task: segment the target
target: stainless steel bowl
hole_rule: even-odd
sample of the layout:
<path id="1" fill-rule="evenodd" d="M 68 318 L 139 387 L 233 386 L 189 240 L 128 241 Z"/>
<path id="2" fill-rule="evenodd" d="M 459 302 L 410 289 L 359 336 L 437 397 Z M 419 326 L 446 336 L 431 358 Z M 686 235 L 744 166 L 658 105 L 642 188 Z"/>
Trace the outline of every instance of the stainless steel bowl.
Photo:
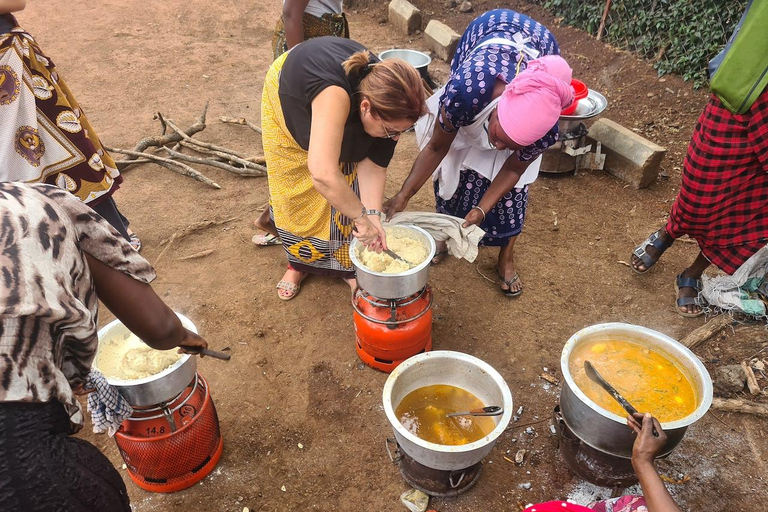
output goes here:
<path id="1" fill-rule="evenodd" d="M 394 274 L 375 272 L 361 263 L 358 257 L 358 251 L 362 248 L 357 239 L 353 239 L 349 248 L 349 254 L 356 271 L 358 286 L 374 297 L 385 299 L 396 299 L 410 296 L 422 290 L 427 284 L 431 260 L 436 252 L 436 245 L 434 239 L 424 230 L 416 226 L 397 224 L 388 228 L 394 230 L 404 229 L 409 231 L 409 235 L 423 243 L 428 249 L 428 255 L 425 261 L 413 268 L 401 273 Z"/>
<path id="2" fill-rule="evenodd" d="M 410 64 L 418 71 L 422 74 L 422 70 L 426 71 L 431 61 L 431 57 L 428 55 L 419 51 L 407 49 L 392 49 L 381 52 L 378 57 L 382 60 L 398 58 Z"/>
<path id="3" fill-rule="evenodd" d="M 140 407 L 158 405 L 173 399 L 183 391 L 195 377 L 197 357 L 185 353 L 174 365 L 155 375 L 141 379 L 127 380 L 107 378 L 107 382 L 116 388 L 130 405 Z M 115 320 L 98 331 L 99 340 L 118 335 L 125 335 L 130 332 L 119 320 Z M 186 316 L 176 313 L 185 328 L 197 333 L 196 327 Z M 98 370 L 98 350 L 94 366 Z"/>
<path id="4" fill-rule="evenodd" d="M 575 333 L 564 346 L 561 356 L 561 370 L 565 380 L 560 399 L 561 414 L 567 426 L 586 444 L 602 452 L 625 458 L 630 458 L 635 437 L 627 426 L 625 417 L 619 416 L 604 409 L 591 400 L 575 383 L 570 371 L 570 361 L 573 350 L 582 343 L 597 340 L 617 339 L 639 344 L 666 355 L 682 366 L 692 381 L 699 405 L 691 414 L 677 421 L 661 423 L 667 437 L 667 442 L 660 456 L 670 453 L 680 442 L 689 426 L 700 419 L 711 406 L 713 393 L 712 381 L 705 367 L 693 353 L 677 341 L 661 333 L 644 327 L 622 323 L 607 323 L 590 326 Z"/>

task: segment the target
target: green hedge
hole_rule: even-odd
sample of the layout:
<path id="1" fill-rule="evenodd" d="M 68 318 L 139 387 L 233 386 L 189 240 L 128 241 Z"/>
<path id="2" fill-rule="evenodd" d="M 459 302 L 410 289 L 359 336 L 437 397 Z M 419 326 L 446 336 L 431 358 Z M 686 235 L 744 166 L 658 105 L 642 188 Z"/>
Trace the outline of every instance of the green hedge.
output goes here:
<path id="1" fill-rule="evenodd" d="M 602 39 L 615 46 L 635 52 L 653 61 L 659 75 L 674 73 L 681 75 L 685 80 L 693 80 L 697 88 L 707 83 L 707 62 L 723 48 L 746 7 L 746 0 L 613 0 L 610 12 Z M 569 24 L 586 31 L 593 35 L 597 34 L 606 0 L 531 0 L 537 4 L 542 5 Z"/>

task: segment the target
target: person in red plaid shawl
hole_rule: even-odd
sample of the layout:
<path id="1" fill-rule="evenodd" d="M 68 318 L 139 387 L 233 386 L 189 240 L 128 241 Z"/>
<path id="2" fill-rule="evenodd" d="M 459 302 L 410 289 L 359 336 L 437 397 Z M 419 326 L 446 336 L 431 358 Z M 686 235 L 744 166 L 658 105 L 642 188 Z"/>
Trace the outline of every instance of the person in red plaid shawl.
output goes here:
<path id="1" fill-rule="evenodd" d="M 702 272 L 712 264 L 731 275 L 768 242 L 768 88 L 760 81 L 762 92 L 744 113 L 732 113 L 718 95 L 713 94 L 698 120 L 684 161 L 681 188 L 671 209 L 666 226 L 653 233 L 632 252 L 632 269 L 638 273 L 645 273 L 654 265 L 664 251 L 678 238 L 686 234 L 698 242 L 700 252 L 692 264 L 676 277 L 677 311 L 684 317 L 696 317 L 703 313 L 700 296 Z M 768 55 L 761 55 L 754 65 L 756 76 L 763 76 L 768 68 Z M 766 35 L 763 31 L 759 44 L 765 44 Z"/>

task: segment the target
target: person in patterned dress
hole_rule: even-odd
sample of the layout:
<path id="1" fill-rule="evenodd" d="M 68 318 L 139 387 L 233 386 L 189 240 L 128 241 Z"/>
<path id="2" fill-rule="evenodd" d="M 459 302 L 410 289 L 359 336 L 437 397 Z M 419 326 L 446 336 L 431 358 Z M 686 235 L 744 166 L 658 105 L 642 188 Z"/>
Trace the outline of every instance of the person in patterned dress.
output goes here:
<path id="1" fill-rule="evenodd" d="M 84 388 L 98 345 L 97 329 L 99 301 L 150 347 L 161 350 L 192 347 L 207 348 L 206 340 L 184 328 L 176 315 L 155 293 L 149 284 L 155 277 L 155 271 L 110 224 L 66 190 L 45 184 L 0 183 L 0 274 L 4 277 L 0 294 L 0 509 L 6 512 L 66 511 L 70 512 L 131 511 L 125 485 L 110 461 L 91 443 L 69 436 L 83 427 L 83 412 L 76 396 L 88 392 Z"/>
<path id="2" fill-rule="evenodd" d="M 483 14 L 470 23 L 459 42 L 451 64 L 451 73 L 448 83 L 428 100 L 429 113 L 416 124 L 416 137 L 421 150 L 399 192 L 384 204 L 384 211 L 389 215 L 403 210 L 412 197 L 433 174 L 437 212 L 465 218 L 465 226 L 478 225 L 487 232 L 480 245 L 500 246 L 497 269 L 501 291 L 508 296 L 518 296 L 522 291 L 522 285 L 514 264 L 513 246 L 522 229 L 528 200 L 528 186 L 537 178 L 541 153 L 558 139 L 557 124 L 561 110 L 572 104 L 571 69 L 559 55 L 559 48 L 553 35 L 543 25 L 528 17 L 509 9 L 496 9 Z M 445 246 L 439 247 L 435 263 L 439 262 L 447 251 Z"/>
<path id="3" fill-rule="evenodd" d="M 141 247 L 140 239 L 130 230 L 128 220 L 120 213 L 112 196 L 122 183 L 122 178 L 113 159 L 104 149 L 95 131 L 50 57 L 45 55 L 33 37 L 20 27 L 12 14 L 25 8 L 26 0 L 0 0 L 0 160 L 3 164 L 0 181 L 18 181 L 30 183 L 48 183 L 69 191 L 104 217 L 138 251 Z"/>

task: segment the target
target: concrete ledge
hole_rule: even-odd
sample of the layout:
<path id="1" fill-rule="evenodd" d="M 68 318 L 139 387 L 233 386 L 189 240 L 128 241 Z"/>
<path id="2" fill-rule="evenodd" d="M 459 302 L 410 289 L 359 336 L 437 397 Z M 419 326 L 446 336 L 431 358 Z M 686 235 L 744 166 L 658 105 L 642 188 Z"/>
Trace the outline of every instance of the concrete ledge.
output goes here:
<path id="1" fill-rule="evenodd" d="M 430 20 L 425 30 L 425 40 L 430 48 L 436 56 L 446 61 L 450 61 L 453 58 L 460 35 L 444 24 L 436 20 Z"/>
<path id="2" fill-rule="evenodd" d="M 667 150 L 609 119 L 603 118 L 598 120 L 589 128 L 588 143 L 597 141 L 602 144 L 602 152 L 606 154 L 605 169 L 614 176 L 638 189 L 648 187 L 656 181 L 660 168 L 661 163 Z"/>
<path id="3" fill-rule="evenodd" d="M 422 17 L 419 9 L 406 0 L 393 0 L 389 3 L 388 10 L 388 18 L 390 23 L 399 31 L 407 35 L 411 35 L 421 28 Z"/>

